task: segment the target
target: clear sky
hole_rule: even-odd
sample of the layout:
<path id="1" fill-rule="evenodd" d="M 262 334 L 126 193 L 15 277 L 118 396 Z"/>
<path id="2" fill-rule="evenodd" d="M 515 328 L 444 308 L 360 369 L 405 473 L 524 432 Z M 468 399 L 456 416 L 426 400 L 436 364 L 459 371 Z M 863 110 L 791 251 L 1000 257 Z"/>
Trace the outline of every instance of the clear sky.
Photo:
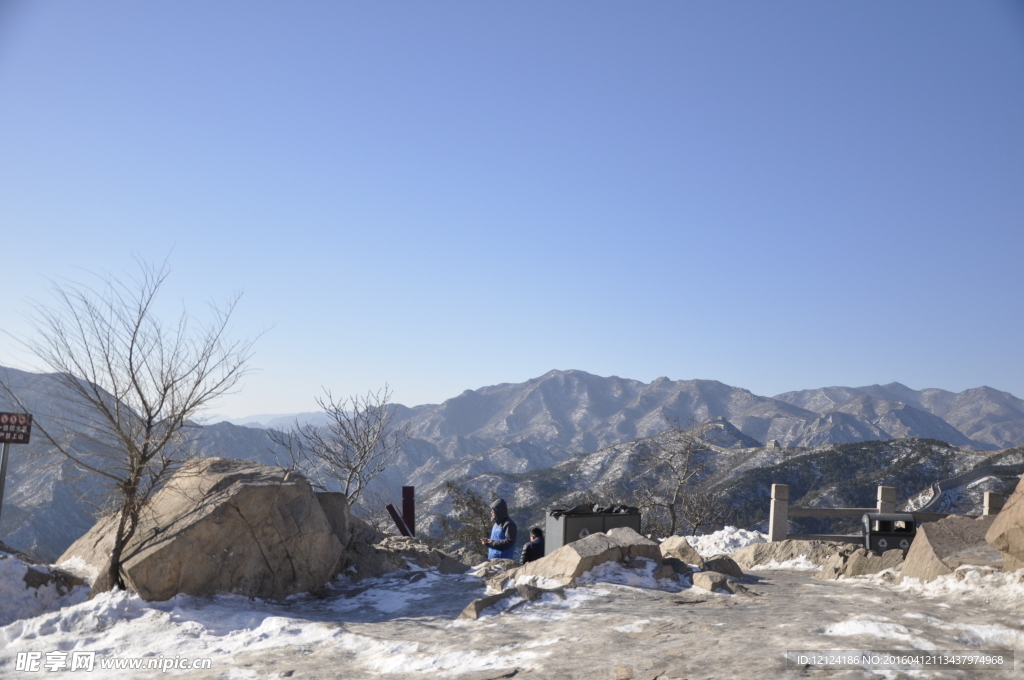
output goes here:
<path id="1" fill-rule="evenodd" d="M 201 311 L 205 301 L 244 291 L 233 329 L 240 338 L 259 334 L 251 377 L 216 409 L 230 415 L 311 410 L 322 385 L 342 395 L 390 384 L 401 404 L 435 403 L 482 385 L 523 381 L 557 367 L 638 379 L 715 379 L 766 395 L 802 388 L 891 382 L 958 390 L 985 384 L 1024 397 L 1024 14 L 1021 2 L 558 2 L 64 2 L 0 2 L 0 283 L 3 331 L 21 335 L 34 299 L 44 299 L 47 278 L 133 270 L 132 255 L 171 263 L 166 304 Z M 0 364 L 31 366 L 3 336 Z"/>

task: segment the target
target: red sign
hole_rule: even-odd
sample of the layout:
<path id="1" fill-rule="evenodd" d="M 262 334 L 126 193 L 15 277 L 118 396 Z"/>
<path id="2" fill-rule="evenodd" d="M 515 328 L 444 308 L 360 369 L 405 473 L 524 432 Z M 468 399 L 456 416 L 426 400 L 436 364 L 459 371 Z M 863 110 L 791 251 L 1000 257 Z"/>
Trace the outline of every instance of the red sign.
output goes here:
<path id="1" fill-rule="evenodd" d="M 4 443 L 25 444 L 29 443 L 31 430 L 32 418 L 31 414 L 17 413 L 0 413 L 0 443 Z"/>

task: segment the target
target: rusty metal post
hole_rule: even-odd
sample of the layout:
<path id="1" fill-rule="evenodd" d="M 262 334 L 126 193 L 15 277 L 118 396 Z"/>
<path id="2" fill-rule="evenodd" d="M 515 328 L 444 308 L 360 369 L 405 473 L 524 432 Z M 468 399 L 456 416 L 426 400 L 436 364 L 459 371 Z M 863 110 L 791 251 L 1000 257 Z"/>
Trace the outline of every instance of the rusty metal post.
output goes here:
<path id="1" fill-rule="evenodd" d="M 403 510 L 402 514 L 404 522 L 410 533 L 413 538 L 416 534 L 415 523 L 415 490 L 413 486 L 402 486 Z"/>
<path id="2" fill-rule="evenodd" d="M 402 517 L 394 506 L 395 505 L 389 504 L 385 507 L 402 535 L 407 537 L 412 536 Z"/>

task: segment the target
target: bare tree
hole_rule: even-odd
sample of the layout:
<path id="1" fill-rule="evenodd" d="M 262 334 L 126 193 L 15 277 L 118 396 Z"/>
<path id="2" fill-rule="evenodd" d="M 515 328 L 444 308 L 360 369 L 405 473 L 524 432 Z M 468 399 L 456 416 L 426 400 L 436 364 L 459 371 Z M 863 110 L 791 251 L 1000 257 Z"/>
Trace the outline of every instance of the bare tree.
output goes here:
<path id="1" fill-rule="evenodd" d="M 328 489 L 332 479 L 338 482 L 350 505 L 356 505 L 368 483 L 391 464 L 401 447 L 409 439 L 409 423 L 397 430 L 390 429 L 396 411 L 390 404 L 391 393 L 386 385 L 376 393 L 368 392 L 365 397 L 356 396 L 336 402 L 329 391 L 325 391 L 325 397 L 317 398 L 317 404 L 327 413 L 328 425 L 300 424 L 297 419 L 290 432 L 271 431 L 270 435 L 273 441 L 286 449 L 291 457 L 289 466 L 302 472 L 316 487 Z"/>
<path id="2" fill-rule="evenodd" d="M 99 276 L 99 286 L 54 283 L 54 305 L 37 305 L 34 318 L 36 337 L 22 343 L 54 376 L 67 409 L 59 421 L 34 420 L 34 428 L 60 453 L 80 468 L 105 480 L 111 493 L 109 502 L 117 518 L 113 547 L 106 572 L 98 576 L 93 592 L 125 587 L 120 568 L 124 549 L 135 533 L 141 512 L 153 494 L 191 452 L 198 430 L 193 421 L 213 400 L 233 390 L 245 373 L 252 350 L 252 341 L 227 341 L 228 323 L 239 298 L 238 294 L 221 306 L 211 305 L 212 321 L 198 327 L 185 311 L 172 324 L 163 324 L 155 310 L 156 298 L 170 271 L 165 263 L 158 268 L 139 260 L 140 275 L 123 279 L 108 275 Z M 5 380 L 0 380 L 0 390 L 20 408 L 24 405 Z"/>
<path id="3" fill-rule="evenodd" d="M 733 510 L 728 504 L 724 493 L 721 489 L 717 489 L 700 480 L 690 484 L 684 493 L 677 513 L 683 525 L 689 528 L 691 535 L 696 535 L 704 529 L 724 524 L 732 519 Z"/>
<path id="4" fill-rule="evenodd" d="M 641 462 L 644 472 L 636 481 L 636 492 L 639 506 L 647 508 L 648 513 L 654 515 L 664 513 L 667 526 L 651 526 L 673 535 L 681 528 L 682 518 L 680 512 L 690 481 L 705 468 L 695 457 L 698 453 L 711 450 L 710 436 L 714 427 L 713 421 L 705 421 L 683 428 L 678 419 L 670 420 L 670 428 L 657 440 L 653 438 L 641 454 Z"/>

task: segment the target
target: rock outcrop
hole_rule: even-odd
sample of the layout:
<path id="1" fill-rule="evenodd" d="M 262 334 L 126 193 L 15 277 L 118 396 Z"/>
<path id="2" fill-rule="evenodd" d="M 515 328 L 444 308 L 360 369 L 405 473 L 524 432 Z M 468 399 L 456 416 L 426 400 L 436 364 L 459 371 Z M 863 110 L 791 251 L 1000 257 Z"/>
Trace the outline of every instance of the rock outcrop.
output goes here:
<path id="1" fill-rule="evenodd" d="M 704 568 L 704 560 L 696 550 L 692 548 L 684 536 L 672 536 L 661 542 L 660 547 L 661 553 L 663 558 L 675 558 L 687 564 L 694 565 L 700 568 Z"/>
<path id="2" fill-rule="evenodd" d="M 48 586 L 52 584 L 59 595 L 65 595 L 77 587 L 86 586 L 85 580 L 68 571 L 51 565 L 39 568 L 29 565 L 23 578 L 26 588 L 37 588 Z"/>
<path id="3" fill-rule="evenodd" d="M 1015 490 L 993 521 L 985 536 L 987 542 L 994 548 L 1002 553 L 1004 571 L 1016 571 L 1024 567 L 1024 477 L 1022 477 Z"/>
<path id="4" fill-rule="evenodd" d="M 722 589 L 728 589 L 727 578 L 725 574 L 714 571 L 703 571 L 692 574 L 692 581 L 694 586 L 700 588 L 711 591 Z"/>
<path id="5" fill-rule="evenodd" d="M 564 588 L 546 589 L 537 587 L 527 584 L 519 584 L 497 593 L 473 600 L 463 610 L 457 618 L 475 620 L 479 618 L 485 609 L 516 594 L 523 599 L 521 603 L 536 601 L 546 594 L 550 593 L 561 599 L 565 600 Z M 519 604 L 514 604 L 509 610 L 515 608 Z"/>
<path id="6" fill-rule="evenodd" d="M 618 527 L 603 533 L 599 532 L 565 545 L 542 558 L 499 575 L 500 580 L 537 580 L 548 579 L 568 585 L 585 572 L 601 564 L 611 561 L 627 561 L 643 557 L 660 563 L 663 553 L 657 543 L 626 527 Z"/>
<path id="7" fill-rule="evenodd" d="M 902 578 L 915 578 L 925 581 L 930 581 L 942 575 L 951 573 L 960 566 L 969 565 L 1001 568 L 1003 564 L 1003 555 L 986 541 L 986 536 L 994 526 L 997 517 L 990 516 L 975 518 L 953 515 L 941 520 L 920 525 L 909 550 L 902 571 Z"/>
<path id="8" fill-rule="evenodd" d="M 146 600 L 165 600 L 179 593 L 198 595 L 231 593 L 254 597 L 277 599 L 323 586 L 337 574 L 345 562 L 345 550 L 339 537 L 347 532 L 347 509 L 341 510 L 337 498 L 320 499 L 303 476 L 296 472 L 241 460 L 202 458 L 187 462 L 153 498 L 141 516 L 138 528 L 122 554 L 122 574 L 128 586 Z M 102 575 L 105 571 L 114 540 L 115 517 L 106 517 L 64 552 L 61 563 L 77 556 Z M 324 506 L 331 508 L 330 518 L 324 511 Z"/>
<path id="9" fill-rule="evenodd" d="M 704 570 L 721 573 L 731 577 L 741 579 L 745 576 L 742 570 L 733 559 L 726 555 L 718 555 L 704 561 Z"/>
<path id="10" fill-rule="evenodd" d="M 327 520 L 331 530 L 338 539 L 340 544 L 344 547 L 348 547 L 355 535 L 354 531 L 357 519 L 351 516 L 348 502 L 345 494 L 338 492 L 316 492 L 316 497 Z M 368 525 L 361 523 L 365 528 L 369 529 Z"/>
<path id="11" fill-rule="evenodd" d="M 754 544 L 741 549 L 731 555 L 733 559 L 742 569 L 750 569 L 756 566 L 764 566 L 774 563 L 779 564 L 802 557 L 815 564 L 822 565 L 835 554 L 849 555 L 858 547 L 854 544 L 818 540 L 806 541 L 789 539 L 775 542 Z"/>
<path id="12" fill-rule="evenodd" d="M 436 567 L 441 574 L 462 574 L 471 568 L 442 552 L 430 548 L 413 537 L 387 536 L 374 543 L 368 543 L 356 541 L 350 544 L 348 554 L 350 564 L 346 571 L 351 577 L 358 579 L 378 577 L 397 570 L 415 567 L 426 569 Z"/>
<path id="13" fill-rule="evenodd" d="M 821 569 L 815 574 L 814 578 L 826 580 L 874 574 L 890 569 L 898 569 L 904 562 L 905 552 L 899 549 L 889 550 L 880 555 L 864 548 L 857 548 L 853 544 L 849 544 L 852 551 L 843 551 L 835 553 L 823 564 Z"/>

